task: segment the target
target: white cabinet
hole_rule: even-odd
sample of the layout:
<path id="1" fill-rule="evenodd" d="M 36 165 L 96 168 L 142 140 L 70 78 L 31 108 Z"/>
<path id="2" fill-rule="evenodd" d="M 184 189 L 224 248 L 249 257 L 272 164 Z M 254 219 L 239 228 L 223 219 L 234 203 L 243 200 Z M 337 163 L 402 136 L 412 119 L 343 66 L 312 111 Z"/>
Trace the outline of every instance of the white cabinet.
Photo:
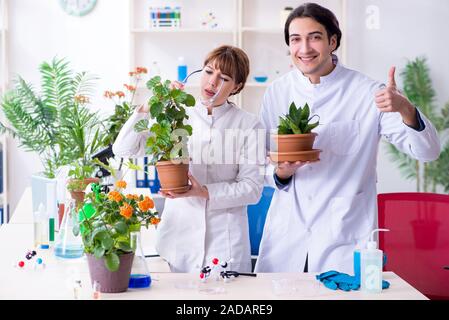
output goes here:
<path id="1" fill-rule="evenodd" d="M 228 44 L 240 47 L 250 56 L 250 72 L 245 89 L 235 98 L 238 105 L 249 112 L 258 113 L 264 92 L 271 81 L 290 70 L 291 62 L 288 52 L 288 47 L 284 41 L 284 21 L 281 17 L 281 12 L 286 7 L 296 7 L 302 3 L 294 0 L 186 0 L 182 1 L 130 0 L 130 67 L 141 66 L 151 69 L 153 61 L 157 61 L 163 79 L 177 79 L 177 58 L 183 56 L 189 68 L 188 72 L 201 68 L 204 57 L 212 49 L 223 44 Z M 165 29 L 161 28 L 150 28 L 150 6 L 156 7 L 161 6 L 181 7 L 181 27 Z M 324 0 L 316 2 L 332 10 L 336 15 L 344 30 L 344 11 L 346 0 Z M 214 14 L 217 27 L 213 29 L 204 29 L 201 23 L 210 13 Z M 199 77 L 191 77 L 186 90 L 194 94 L 198 94 L 197 85 Z M 140 90 L 139 94 L 143 102 L 149 93 L 145 90 Z M 259 76 L 267 76 L 267 82 L 258 82 L 254 79 Z"/>
<path id="2" fill-rule="evenodd" d="M 0 0 L 0 97 L 5 92 L 8 84 L 7 52 L 7 12 L 7 0 Z M 7 139 L 6 135 L 0 135 L 0 173 L 0 209 L 0 223 L 6 223 L 9 217 L 8 214 L 7 180 Z M 3 118 L 0 119 L 3 123 Z"/>

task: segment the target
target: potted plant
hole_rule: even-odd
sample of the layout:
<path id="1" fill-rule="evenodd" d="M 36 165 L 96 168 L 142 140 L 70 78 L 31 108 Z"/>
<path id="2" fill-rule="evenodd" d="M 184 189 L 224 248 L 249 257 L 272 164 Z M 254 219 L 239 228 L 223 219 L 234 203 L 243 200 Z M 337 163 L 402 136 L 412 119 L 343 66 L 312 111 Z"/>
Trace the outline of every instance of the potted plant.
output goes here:
<path id="1" fill-rule="evenodd" d="M 85 203 L 91 205 L 94 210 L 86 214 L 82 208 L 80 228 L 92 283 L 99 281 L 101 288 L 101 292 L 111 293 L 127 291 L 134 254 L 130 235 L 131 231 L 140 231 L 142 224 L 147 228 L 151 225 L 157 225 L 160 221 L 152 199 L 147 196 L 131 194 L 125 194 L 126 182 L 119 179 L 115 184 L 115 190 L 108 192 L 96 184 L 92 184 L 92 191 L 86 195 Z"/>
<path id="2" fill-rule="evenodd" d="M 296 161 L 313 161 L 318 160 L 320 151 L 312 148 L 317 134 L 312 132 L 311 131 L 319 125 L 319 121 L 311 124 L 311 120 L 318 115 L 310 116 L 310 109 L 307 103 L 302 107 L 297 108 L 294 102 L 292 102 L 289 108 L 288 114 L 284 117 L 280 117 L 277 134 L 271 135 L 276 147 L 276 150 L 270 152 L 271 159 L 276 162 L 282 162 L 287 161 L 291 162 Z"/>
<path id="3" fill-rule="evenodd" d="M 32 176 L 33 211 L 36 211 L 40 203 L 56 207 L 57 195 L 47 195 L 45 186 L 50 183 L 56 185 L 56 177 L 60 168 L 79 158 L 74 145 L 75 138 L 71 133 L 75 130 L 79 130 L 85 123 L 80 122 L 78 126 L 73 127 L 74 123 L 70 117 L 74 114 L 79 114 L 79 103 L 86 103 L 91 92 L 94 78 L 85 72 L 74 73 L 69 67 L 69 63 L 64 59 L 55 58 L 50 62 L 44 62 L 38 67 L 41 75 L 41 92 L 37 92 L 32 84 L 27 82 L 19 76 L 15 82 L 14 89 L 9 91 L 2 97 L 1 108 L 8 123 L 0 123 L 0 131 L 9 133 L 20 142 L 20 147 L 24 147 L 25 151 L 32 151 L 39 154 L 43 167 L 43 172 Z M 56 202 L 52 204 L 47 203 L 47 199 L 52 199 Z M 56 194 L 56 188 L 53 189 Z"/>
<path id="4" fill-rule="evenodd" d="M 152 155 L 151 164 L 155 165 L 161 184 L 161 191 L 171 191 L 181 193 L 189 190 L 188 179 L 189 158 L 187 148 L 188 137 L 192 135 L 192 127 L 183 122 L 189 118 L 186 112 L 186 107 L 192 107 L 196 104 L 193 96 L 179 89 L 172 87 L 169 80 L 162 82 L 160 76 L 155 76 L 147 82 L 147 87 L 152 91 L 152 95 L 148 102 L 150 109 L 150 119 L 145 119 L 138 122 L 134 127 L 137 132 L 149 131 L 150 135 L 146 143 L 146 153 Z"/>
<path id="5" fill-rule="evenodd" d="M 101 122 L 98 116 L 97 112 L 90 111 L 87 107 L 89 100 L 87 97 L 77 96 L 73 104 L 61 112 L 62 119 L 60 129 L 61 135 L 65 140 L 66 146 L 71 149 L 67 153 L 71 161 L 69 164 L 70 168 L 68 175 L 67 189 L 69 190 L 72 196 L 77 202 L 78 209 L 83 202 L 84 192 L 87 186 L 91 183 L 100 181 L 94 177 L 94 169 L 96 165 L 92 159 L 92 155 L 101 148 L 104 135 L 100 132 L 101 126 Z"/>

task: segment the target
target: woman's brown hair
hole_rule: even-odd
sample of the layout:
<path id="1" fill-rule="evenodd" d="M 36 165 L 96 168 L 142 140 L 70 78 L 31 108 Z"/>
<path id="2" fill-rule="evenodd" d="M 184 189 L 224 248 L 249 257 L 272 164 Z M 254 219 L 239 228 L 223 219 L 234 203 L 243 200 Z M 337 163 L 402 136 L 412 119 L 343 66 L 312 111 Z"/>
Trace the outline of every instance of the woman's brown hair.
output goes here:
<path id="1" fill-rule="evenodd" d="M 219 68 L 222 73 L 230 76 L 239 87 L 236 92 L 232 93 L 231 95 L 237 94 L 244 88 L 250 69 L 249 63 L 249 59 L 247 55 L 242 49 L 232 46 L 227 45 L 223 45 L 215 49 L 208 54 L 204 62 L 204 66 L 213 63 L 214 67 Z"/>

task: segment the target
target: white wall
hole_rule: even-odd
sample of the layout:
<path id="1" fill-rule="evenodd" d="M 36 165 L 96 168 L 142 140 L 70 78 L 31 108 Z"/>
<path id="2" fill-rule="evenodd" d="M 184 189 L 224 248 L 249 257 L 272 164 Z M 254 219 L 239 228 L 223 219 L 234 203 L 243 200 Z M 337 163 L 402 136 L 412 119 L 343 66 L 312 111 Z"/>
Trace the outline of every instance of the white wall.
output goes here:
<path id="1" fill-rule="evenodd" d="M 82 18 L 69 16 L 63 12 L 56 0 L 10 0 L 9 10 L 10 20 L 9 57 L 10 63 L 10 77 L 19 74 L 27 80 L 37 84 L 39 80 L 38 65 L 44 60 L 49 60 L 54 56 L 67 57 L 75 70 L 87 70 L 102 77 L 98 86 L 98 96 L 94 101 L 96 106 L 108 112 L 112 111 L 112 105 L 100 97 L 105 89 L 118 89 L 127 81 L 129 38 L 128 0 L 99 0 L 96 7 L 92 13 Z M 445 85 L 449 79 L 449 60 L 447 56 L 449 37 L 446 23 L 449 13 L 449 0 L 347 0 L 347 30 L 345 35 L 348 45 L 347 50 L 348 66 L 367 74 L 373 78 L 386 81 L 389 67 L 395 64 L 400 71 L 407 60 L 423 54 L 428 57 L 432 77 L 440 105 L 449 99 L 449 91 L 445 90 Z M 25 187 L 30 184 L 30 175 L 42 169 L 37 156 L 18 149 L 16 142 L 10 140 L 8 156 L 9 168 L 10 212 L 12 213 Z M 415 191 L 415 184 L 402 179 L 395 166 L 388 159 L 384 152 L 380 152 L 378 168 L 379 192 Z M 380 17 L 380 30 L 369 30 L 366 26 L 366 8 L 370 5 L 378 5 Z M 206 51 L 202 50 L 197 54 L 202 57 Z M 178 47 L 181 55 L 183 49 Z"/>
<path id="2" fill-rule="evenodd" d="M 9 44 L 9 64 L 10 80 L 18 74 L 28 81 L 37 85 L 41 82 L 38 67 L 43 60 L 50 61 L 54 56 L 65 57 L 71 62 L 72 68 L 77 71 L 88 71 L 99 76 L 97 97 L 93 100 L 95 107 L 104 109 L 108 112 L 112 112 L 113 106 L 101 97 L 105 89 L 123 89 L 123 83 L 127 83 L 129 36 L 128 1 L 118 0 L 97 1 L 96 7 L 89 15 L 82 17 L 72 17 L 65 13 L 59 6 L 59 1 L 51 0 L 9 0 L 9 21 L 10 25 Z M 26 186 L 30 186 L 30 178 L 32 174 L 43 170 L 38 156 L 31 153 L 26 153 L 17 147 L 16 141 L 9 140 L 8 158 L 9 168 L 9 188 L 10 214 L 12 214 Z"/>
<path id="3" fill-rule="evenodd" d="M 447 90 L 449 81 L 449 61 L 447 52 L 449 48 L 449 37 L 447 23 L 449 16 L 449 0 L 348 0 L 348 9 L 347 34 L 347 50 L 348 66 L 364 73 L 375 79 L 387 81 L 388 71 L 391 66 L 397 66 L 396 79 L 398 85 L 402 87 L 402 78 L 398 75 L 408 61 L 422 55 L 427 57 L 430 70 L 430 74 L 437 96 L 437 105 L 442 106 L 449 100 L 449 91 Z M 378 192 L 416 191 L 416 183 L 412 181 L 405 181 L 401 176 L 395 164 L 391 162 L 385 151 L 385 143 L 381 143 L 378 161 Z M 379 29 L 368 29 L 374 25 L 372 11 L 369 6 L 376 11 L 378 7 L 379 19 Z"/>

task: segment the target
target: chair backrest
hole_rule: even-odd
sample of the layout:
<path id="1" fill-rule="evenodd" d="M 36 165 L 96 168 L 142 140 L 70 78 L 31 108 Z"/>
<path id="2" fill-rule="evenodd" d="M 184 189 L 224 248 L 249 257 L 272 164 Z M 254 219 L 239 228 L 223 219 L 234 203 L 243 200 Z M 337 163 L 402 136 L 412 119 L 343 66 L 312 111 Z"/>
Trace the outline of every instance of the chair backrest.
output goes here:
<path id="1" fill-rule="evenodd" d="M 262 235 L 267 213 L 271 202 L 274 191 L 273 187 L 264 187 L 263 191 L 262 196 L 258 203 L 254 205 L 249 205 L 247 210 L 248 214 L 249 229 L 251 248 L 251 255 L 258 255 L 260 242 Z"/>
<path id="2" fill-rule="evenodd" d="M 449 271 L 443 268 L 449 264 L 449 195 L 426 193 L 387 193 L 389 194 L 378 194 L 379 228 L 389 228 L 391 232 L 382 232 L 379 236 L 379 246 L 387 254 L 387 261 L 384 271 L 393 271 L 402 278 L 431 299 L 449 299 Z"/>

